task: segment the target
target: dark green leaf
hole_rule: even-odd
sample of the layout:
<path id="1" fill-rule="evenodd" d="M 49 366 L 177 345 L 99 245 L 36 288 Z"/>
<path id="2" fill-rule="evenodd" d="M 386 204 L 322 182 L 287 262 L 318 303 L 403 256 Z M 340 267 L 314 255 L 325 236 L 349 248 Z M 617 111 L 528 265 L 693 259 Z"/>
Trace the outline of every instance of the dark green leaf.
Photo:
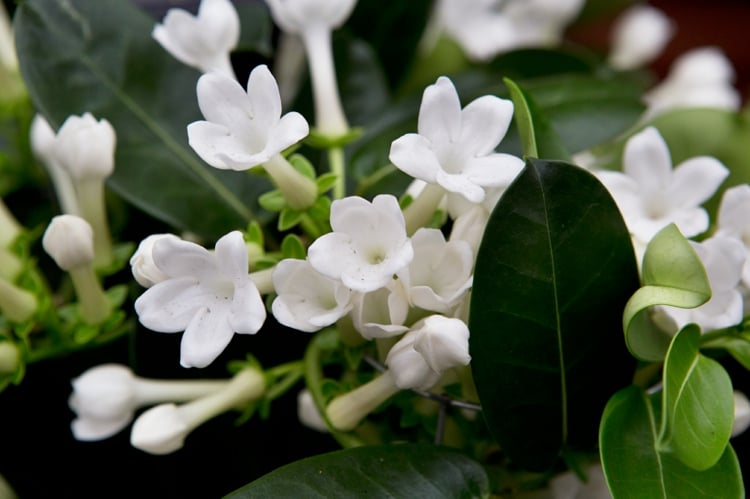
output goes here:
<path id="1" fill-rule="evenodd" d="M 649 397 L 642 389 L 632 386 L 615 394 L 605 408 L 600 428 L 600 449 L 603 468 L 610 491 L 615 499 L 673 499 L 690 498 L 741 499 L 745 497 L 739 462 L 731 446 L 727 446 L 719 461 L 712 467 L 704 471 L 698 471 L 687 466 L 672 456 L 662 454 L 656 450 L 658 437 L 660 413 L 659 394 Z"/>
<path id="2" fill-rule="evenodd" d="M 491 216 L 477 256 L 470 317 L 472 367 L 486 422 L 503 450 L 519 465 L 532 470 L 547 469 L 565 449 L 591 449 L 596 444 L 596 430 L 601 411 L 610 395 L 629 382 L 635 363 L 622 342 L 621 315 L 625 302 L 638 286 L 638 275 L 629 233 L 611 196 L 591 173 L 566 163 L 529 159 L 523 172 L 502 196 Z"/>
<path id="3" fill-rule="evenodd" d="M 304 459 L 285 466 L 227 495 L 226 499 L 261 498 L 360 498 L 364 497 L 381 498 L 480 498 L 489 497 L 488 479 L 481 465 L 462 454 L 447 448 L 430 445 L 404 444 L 386 446 L 360 447 L 332 452 Z"/>
<path id="4" fill-rule="evenodd" d="M 664 454 L 669 453 L 693 469 L 706 470 L 715 464 L 723 454 L 728 444 L 734 419 L 734 400 L 732 383 L 728 374 L 718 362 L 700 354 L 700 329 L 694 323 L 683 328 L 674 338 L 665 359 L 663 395 L 663 417 L 658 449 Z"/>
<path id="5" fill-rule="evenodd" d="M 674 224 L 669 224 L 651 239 L 644 255 L 642 274 L 643 285 L 629 300 L 623 313 L 623 327 L 628 347 L 637 358 L 649 361 L 659 361 L 664 358 L 672 337 L 657 326 L 648 313 L 649 308 L 658 305 L 666 305 L 684 308 L 694 308 L 706 302 L 711 297 L 711 290 L 703 265 L 687 239 L 683 236 Z"/>
<path id="6" fill-rule="evenodd" d="M 116 0 L 28 0 L 18 7 L 14 25 L 21 70 L 35 105 L 56 129 L 70 115 L 90 112 L 97 118 L 108 119 L 117 132 L 116 170 L 107 184 L 129 202 L 153 216 L 181 230 L 189 230 L 205 237 L 215 238 L 230 230 L 245 226 L 252 217 L 251 203 L 269 184 L 258 178 L 237 172 L 216 170 L 203 163 L 187 144 L 186 125 L 202 118 L 197 105 L 195 86 L 199 73 L 172 58 L 150 36 L 155 21 L 130 3 Z"/>

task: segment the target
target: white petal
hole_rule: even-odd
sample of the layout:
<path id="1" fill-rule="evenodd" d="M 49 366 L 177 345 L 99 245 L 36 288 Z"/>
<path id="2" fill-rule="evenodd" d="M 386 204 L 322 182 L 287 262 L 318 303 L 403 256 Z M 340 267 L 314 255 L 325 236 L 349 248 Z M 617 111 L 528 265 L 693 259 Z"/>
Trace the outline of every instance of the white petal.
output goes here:
<path id="1" fill-rule="evenodd" d="M 177 238 L 162 238 L 154 242 L 152 253 L 154 262 L 158 269 L 171 278 L 212 279 L 218 271 L 215 258 L 206 249 L 195 243 Z"/>
<path id="2" fill-rule="evenodd" d="M 259 331 L 266 319 L 266 309 L 259 292 L 249 275 L 244 278 L 234 281 L 234 294 L 230 310 L 229 320 L 229 324 L 232 330 L 239 334 L 254 334 Z"/>
<path id="3" fill-rule="evenodd" d="M 160 332 L 177 332 L 185 330 L 199 308 L 203 307 L 215 300 L 215 296 L 213 292 L 199 285 L 193 278 L 176 278 L 158 283 L 145 291 L 135 302 L 135 309 L 142 324 L 149 329 Z"/>
<path id="4" fill-rule="evenodd" d="M 720 231 L 726 231 L 733 235 L 737 235 L 741 237 L 746 233 L 750 233 L 750 217 L 747 216 L 750 211 L 750 185 L 746 184 L 743 184 L 729 188 L 724 192 L 718 212 L 718 225 Z"/>
<path id="5" fill-rule="evenodd" d="M 281 117 L 280 121 L 275 125 L 270 134 L 264 151 L 270 157 L 280 152 L 303 139 L 309 134 L 309 125 L 304 117 L 300 114 L 296 112 L 290 112 Z"/>
<path id="6" fill-rule="evenodd" d="M 215 258 L 218 263 L 219 269 L 228 277 L 235 279 L 245 279 L 248 275 L 248 252 L 241 231 L 232 231 L 219 239 L 215 245 Z"/>
<path id="7" fill-rule="evenodd" d="M 198 14 L 203 32 L 203 39 L 209 42 L 214 52 L 228 52 L 237 47 L 240 35 L 240 20 L 233 3 L 229 0 L 202 0 L 199 7 Z"/>
<path id="8" fill-rule="evenodd" d="M 675 168 L 671 185 L 667 194 L 674 206 L 684 208 L 695 207 L 709 199 L 718 189 L 721 183 L 725 180 L 729 173 L 728 169 L 715 158 L 703 156 L 691 158 L 681 163 Z"/>
<path id="9" fill-rule="evenodd" d="M 185 330 L 181 342 L 181 357 L 180 362 L 183 367 L 206 367 L 222 353 L 233 337 L 233 332 L 229 322 L 229 307 L 213 304 L 211 308 L 203 307 L 197 311 Z"/>
<path id="10" fill-rule="evenodd" d="M 524 164 L 523 160 L 515 156 L 508 154 L 497 153 L 486 156 L 470 158 L 465 164 L 462 174 L 470 181 L 480 186 L 492 187 L 499 186 L 507 187 L 516 178 L 523 168 Z"/>
<path id="11" fill-rule="evenodd" d="M 114 436 L 130 424 L 133 417 L 133 413 L 125 413 L 116 418 L 106 419 L 100 419 L 81 417 L 75 418 L 71 423 L 71 429 L 75 438 L 80 441 L 96 441 L 105 439 Z"/>
<path id="12" fill-rule="evenodd" d="M 357 264 L 360 260 L 351 245 L 351 240 L 349 236 L 342 233 L 333 232 L 324 235 L 315 240 L 312 245 L 308 248 L 308 259 L 311 265 L 320 273 L 332 279 L 340 279 L 343 269 Z"/>
<path id="13" fill-rule="evenodd" d="M 441 168 L 440 163 L 428 139 L 420 135 L 411 133 L 404 135 L 392 142 L 389 155 L 389 160 L 400 170 L 416 179 L 420 179 L 428 183 L 435 183 L 436 174 Z"/>
<path id="14" fill-rule="evenodd" d="M 210 122 L 223 125 L 232 131 L 238 127 L 246 127 L 248 121 L 254 118 L 254 111 L 249 98 L 242 86 L 234 79 L 223 74 L 214 72 L 205 74 L 200 77 L 197 84 L 197 96 L 200 109 L 205 119 Z"/>
<path id="15" fill-rule="evenodd" d="M 436 177 L 437 183 L 448 191 L 460 194 L 473 203 L 478 203 L 482 202 L 485 196 L 485 192 L 483 188 L 468 180 L 465 176 L 458 174 L 449 174 L 442 171 L 438 171 Z"/>
<path id="16" fill-rule="evenodd" d="M 419 112 L 418 123 L 418 133 L 434 144 L 448 143 L 456 141 L 460 138 L 461 128 L 461 106 L 458 94 L 452 82 L 446 77 L 439 77 L 435 84 L 428 86 L 424 91 Z"/>
<path id="17" fill-rule="evenodd" d="M 460 143 L 463 148 L 475 156 L 482 156 L 488 154 L 494 150 L 506 134 L 513 116 L 513 102 L 493 96 L 487 95 L 475 99 L 464 108 L 461 114 L 461 121 L 462 125 Z"/>
<path id="18" fill-rule="evenodd" d="M 247 93 L 252 111 L 252 118 L 256 126 L 260 128 L 269 128 L 275 125 L 280 120 L 281 114 L 281 101 L 278 86 L 275 79 L 266 65 L 259 65 L 254 68 L 250 74 L 247 85 Z"/>
<path id="19" fill-rule="evenodd" d="M 628 175 L 634 178 L 641 188 L 647 191 L 660 191 L 668 186 L 672 171 L 672 160 L 666 143 L 656 128 L 648 127 L 642 131 L 632 136 L 626 143 L 623 156 L 623 171 Z"/>

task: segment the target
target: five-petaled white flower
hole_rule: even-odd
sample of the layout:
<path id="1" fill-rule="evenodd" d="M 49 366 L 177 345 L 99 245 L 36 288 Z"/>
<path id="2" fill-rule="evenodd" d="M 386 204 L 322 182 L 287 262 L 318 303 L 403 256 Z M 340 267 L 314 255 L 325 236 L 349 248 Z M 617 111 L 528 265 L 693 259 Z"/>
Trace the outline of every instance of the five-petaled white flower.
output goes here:
<path id="1" fill-rule="evenodd" d="M 281 117 L 281 102 L 277 83 L 267 66 L 259 65 L 250 73 L 246 93 L 237 81 L 219 73 L 207 73 L 198 80 L 197 91 L 199 106 L 206 120 L 191 123 L 187 128 L 190 145 L 202 159 L 212 166 L 221 169 L 244 170 L 264 164 L 285 149 L 305 137 L 309 132 L 309 126 L 303 116 L 296 112 L 291 112 Z"/>
<path id="2" fill-rule="evenodd" d="M 234 71 L 231 64 L 230 53 L 238 45 L 240 34 L 240 22 L 238 14 L 231 0 L 202 0 L 196 16 L 185 10 L 177 8 L 169 9 L 161 24 L 157 24 L 152 31 L 153 38 L 176 59 L 205 73 L 215 71 L 234 78 Z"/>
<path id="3" fill-rule="evenodd" d="M 292 259 L 284 259 L 277 264 L 273 272 L 273 282 L 275 291 L 277 295 L 272 304 L 272 311 L 275 318 L 282 324 L 306 332 L 312 332 L 317 331 L 335 322 L 346 314 L 351 308 L 351 290 L 338 281 L 329 278 L 319 273 L 306 260 Z"/>
<path id="4" fill-rule="evenodd" d="M 266 311 L 258 290 L 249 275 L 247 250 L 241 233 L 234 230 L 217 241 L 214 254 L 194 243 L 172 238 L 162 238 L 155 243 L 152 252 L 154 264 L 167 278 L 146 290 L 135 302 L 135 308 L 141 323 L 147 328 L 161 332 L 174 332 L 185 331 L 181 343 L 181 364 L 185 367 L 206 367 L 225 349 L 235 332 L 241 334 L 254 334 L 259 330 L 266 318 Z"/>
<path id="5" fill-rule="evenodd" d="M 392 142 L 389 158 L 396 167 L 408 174 L 431 184 L 438 184 L 448 191 L 459 193 L 471 202 L 480 203 L 485 197 L 485 188 L 506 185 L 520 172 L 524 162 L 519 158 L 509 154 L 493 152 L 506 133 L 513 115 L 513 105 L 511 101 L 488 95 L 477 98 L 462 109 L 458 94 L 452 82 L 446 77 L 440 77 L 435 84 L 428 86 L 424 92 L 419 112 L 418 133 L 407 134 Z"/>
<path id="6" fill-rule="evenodd" d="M 368 293 L 355 293 L 351 313 L 352 322 L 355 329 L 366 339 L 370 340 L 376 338 L 394 337 L 406 332 L 409 328 L 404 324 L 407 319 L 410 307 L 402 282 L 397 279 L 391 281 L 384 287 Z"/>
<path id="7" fill-rule="evenodd" d="M 368 292 L 384 287 L 396 274 L 410 263 L 413 257 L 413 249 L 410 241 L 406 234 L 404 218 L 396 198 L 391 195 L 383 194 L 377 196 L 370 202 L 360 197 L 353 196 L 333 201 L 331 208 L 330 221 L 333 231 L 317 239 L 308 249 L 308 260 L 315 269 L 328 277 L 342 281 L 344 285 L 355 291 Z"/>
<path id="8" fill-rule="evenodd" d="M 709 226 L 709 218 L 705 209 L 700 206 L 713 195 L 728 174 L 728 169 L 715 158 L 704 156 L 691 158 L 672 168 L 672 160 L 666 143 L 656 128 L 648 127 L 630 138 L 626 144 L 623 157 L 623 171 L 597 171 L 598 177 L 607 188 L 616 202 L 631 233 L 638 244 L 646 244 L 660 230 L 670 223 L 674 223 L 686 237 L 693 237 L 707 230 Z"/>

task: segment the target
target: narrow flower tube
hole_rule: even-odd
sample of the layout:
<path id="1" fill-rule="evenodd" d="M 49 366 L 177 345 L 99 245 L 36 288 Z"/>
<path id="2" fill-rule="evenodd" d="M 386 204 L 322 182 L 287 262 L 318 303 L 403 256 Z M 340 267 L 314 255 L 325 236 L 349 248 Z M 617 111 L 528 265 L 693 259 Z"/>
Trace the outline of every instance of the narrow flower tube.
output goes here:
<path id="1" fill-rule="evenodd" d="M 22 226 L 10 211 L 4 201 L 0 197 L 0 247 L 8 247 L 23 231 Z"/>
<path id="2" fill-rule="evenodd" d="M 334 64 L 331 37 L 333 29 L 339 27 L 351 15 L 357 0 L 266 0 L 274 20 L 283 31 L 299 35 L 305 47 L 311 78 L 316 118 L 316 127 L 321 134 L 333 137 L 345 135 L 349 128 L 340 100 Z"/>
<path id="3" fill-rule="evenodd" d="M 45 232 L 42 241 L 43 248 L 55 261 L 59 267 L 69 273 L 79 301 L 81 318 L 89 324 L 98 325 L 108 318 L 111 312 L 111 306 L 93 267 L 94 259 L 94 235 L 90 224 L 82 218 L 74 215 L 58 215 L 52 219 Z"/>
<path id="4" fill-rule="evenodd" d="M 163 380 L 143 378 L 135 375 L 129 367 L 117 364 L 101 364 L 87 370 L 72 381 L 73 390 L 68 403 L 77 416 L 70 425 L 76 440 L 93 441 L 108 438 L 119 432 L 132 421 L 135 411 L 140 407 L 163 402 L 183 402 L 211 394 L 223 388 L 228 384 L 228 380 Z"/>
<path id="5" fill-rule="evenodd" d="M 362 420 L 380 405 L 400 390 L 396 383 L 394 378 L 390 371 L 386 371 L 367 383 L 347 393 L 334 398 L 328 405 L 326 409 L 327 418 L 333 427 L 341 431 L 350 431 L 356 428 Z"/>
<path id="6" fill-rule="evenodd" d="M 8 319 L 14 322 L 22 323 L 30 319 L 36 310 L 38 305 L 36 297 L 30 292 L 15 285 L 9 282 L 4 279 L 0 279 L 0 311 Z"/>
<path id="7" fill-rule="evenodd" d="M 74 215 L 80 215 L 77 197 L 71 176 L 60 163 L 56 157 L 55 150 L 56 133 L 44 117 L 38 114 L 32 120 L 30 131 L 30 142 L 32 150 L 37 159 L 42 162 L 49 176 L 54 188 L 62 213 Z"/>
<path id="8" fill-rule="evenodd" d="M 12 341 L 0 341 L 0 376 L 14 373 L 20 365 L 20 359 L 21 359 L 19 350 Z"/>
<path id="9" fill-rule="evenodd" d="M 263 395 L 266 387 L 263 373 L 256 369 L 248 368 L 236 374 L 230 382 L 218 391 L 179 406 L 173 403 L 161 404 L 146 411 L 135 420 L 131 433 L 131 445 L 146 452 L 158 455 L 171 453 L 182 448 L 186 437 L 191 431 L 207 421 L 227 411 L 259 398 Z"/>

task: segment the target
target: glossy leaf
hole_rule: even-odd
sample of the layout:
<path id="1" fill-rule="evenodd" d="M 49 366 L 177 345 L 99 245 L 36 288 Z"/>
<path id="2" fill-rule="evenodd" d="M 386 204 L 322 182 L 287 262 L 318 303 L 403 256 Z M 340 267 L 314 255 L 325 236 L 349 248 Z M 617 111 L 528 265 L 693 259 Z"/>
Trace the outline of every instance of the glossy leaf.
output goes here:
<path id="1" fill-rule="evenodd" d="M 727 372 L 717 361 L 700 354 L 700 329 L 693 323 L 681 330 L 673 339 L 665 360 L 664 373 L 662 427 L 657 449 L 664 453 L 670 453 L 690 467 L 699 470 L 708 469 L 719 460 L 728 444 L 734 419 L 734 400 L 732 382 Z"/>
<path id="2" fill-rule="evenodd" d="M 266 181 L 245 173 L 217 170 L 205 164 L 187 144 L 186 125 L 202 118 L 197 105 L 195 86 L 199 73 L 172 58 L 149 36 L 155 21 L 130 3 L 114 0 L 29 0 L 17 8 L 14 25 L 21 71 L 35 105 L 55 129 L 70 115 L 90 112 L 97 118 L 108 119 L 117 132 L 116 168 L 107 185 L 138 208 L 178 229 L 213 238 L 247 224 L 253 217 L 253 200 L 269 186 Z"/>
<path id="3" fill-rule="evenodd" d="M 672 337 L 656 325 L 649 313 L 651 306 L 666 305 L 684 308 L 695 308 L 708 301 L 711 295 L 710 286 L 702 263 L 687 239 L 683 236 L 674 224 L 670 224 L 655 235 L 648 246 L 644 255 L 642 273 L 642 287 L 636 291 L 627 303 L 623 315 L 623 327 L 628 347 L 634 356 L 645 361 L 661 361 L 665 356 Z"/>
<path id="4" fill-rule="evenodd" d="M 432 445 L 403 444 L 386 446 L 360 447 L 328 453 L 304 459 L 285 466 L 227 495 L 226 499 L 236 499 L 266 497 L 313 498 L 356 498 L 367 497 L 390 498 L 476 498 L 489 497 L 488 479 L 481 465 L 456 451 Z"/>
<path id="5" fill-rule="evenodd" d="M 523 172 L 502 196 L 490 218 L 477 256 L 470 315 L 470 350 L 475 381 L 488 427 L 504 451 L 518 465 L 531 470 L 546 470 L 566 449 L 592 449 L 596 443 L 596 431 L 601 412 L 610 395 L 629 383 L 635 363 L 622 342 L 620 318 L 626 300 L 638 286 L 638 275 L 629 234 L 612 197 L 593 175 L 582 169 L 566 163 L 529 159 Z"/>
<path id="6" fill-rule="evenodd" d="M 523 147 L 524 155 L 538 158 L 570 161 L 570 155 L 563 145 L 547 119 L 538 107 L 533 98 L 513 81 L 506 78 L 504 81 L 509 90 L 511 98 L 514 104 L 514 117 Z"/>
<path id="7" fill-rule="evenodd" d="M 656 449 L 659 433 L 660 403 L 659 393 L 650 397 L 642 390 L 633 385 L 615 394 L 608 403 L 603 413 L 600 428 L 600 452 L 604 473 L 613 499 L 677 499 L 697 497 L 719 499 L 741 499 L 745 497 L 740 466 L 732 447 L 727 446 L 716 464 L 704 471 L 697 471 L 670 455 L 661 453 Z"/>

